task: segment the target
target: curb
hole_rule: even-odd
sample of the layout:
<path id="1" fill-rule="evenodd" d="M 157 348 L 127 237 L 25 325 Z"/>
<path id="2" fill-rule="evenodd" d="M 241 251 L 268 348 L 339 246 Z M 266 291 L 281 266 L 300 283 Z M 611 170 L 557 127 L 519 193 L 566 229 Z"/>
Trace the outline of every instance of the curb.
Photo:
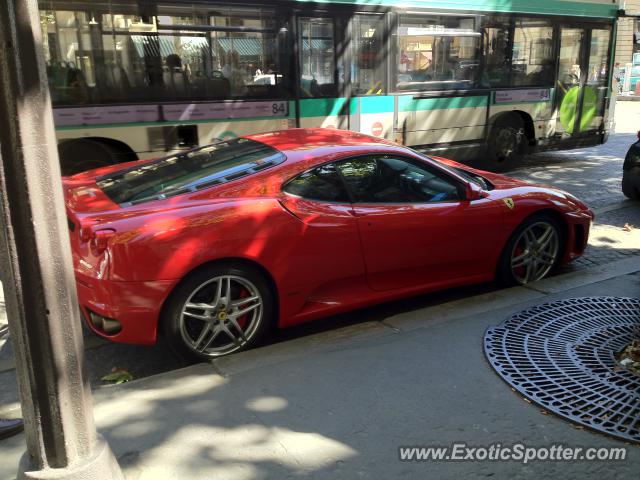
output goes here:
<path id="1" fill-rule="evenodd" d="M 640 95 L 616 95 L 616 102 L 623 101 L 640 101 Z"/>
<path id="2" fill-rule="evenodd" d="M 166 379 L 175 379 L 177 375 L 187 375 L 190 371 L 206 369 L 210 374 L 225 377 L 251 369 L 253 365 L 277 364 L 296 356 L 314 350 L 340 347 L 341 342 L 359 339 L 400 334 L 425 327 L 424 318 L 432 319 L 427 325 L 431 326 L 518 305 L 535 300 L 541 300 L 550 295 L 558 294 L 640 271 L 640 257 L 632 257 L 608 264 L 591 267 L 545 279 L 533 285 L 513 287 L 463 298 L 409 312 L 403 312 L 382 321 L 369 321 L 282 342 L 214 360 L 209 364 L 199 364 L 134 380 L 121 385 L 107 385 L 94 388 L 93 393 L 95 403 L 111 398 L 121 390 L 138 388 L 144 389 L 149 382 Z M 16 417 L 21 406 L 18 402 L 0 406 L 0 417 Z M 416 312 L 420 312 L 420 320 L 414 319 Z"/>

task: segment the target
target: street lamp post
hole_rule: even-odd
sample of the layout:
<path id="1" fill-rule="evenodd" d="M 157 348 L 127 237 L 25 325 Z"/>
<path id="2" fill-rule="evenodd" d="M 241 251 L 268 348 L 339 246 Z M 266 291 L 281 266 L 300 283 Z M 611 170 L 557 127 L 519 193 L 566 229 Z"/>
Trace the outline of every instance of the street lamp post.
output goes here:
<path id="1" fill-rule="evenodd" d="M 0 264 L 25 426 L 27 450 L 19 466 L 18 479 L 75 479 L 118 480 L 124 477 L 107 443 L 96 432 L 93 420 L 90 389 L 83 371 L 83 344 L 60 177 L 60 172 L 42 43 L 37 0 L 5 0 L 0 2 L 0 228 Z"/>

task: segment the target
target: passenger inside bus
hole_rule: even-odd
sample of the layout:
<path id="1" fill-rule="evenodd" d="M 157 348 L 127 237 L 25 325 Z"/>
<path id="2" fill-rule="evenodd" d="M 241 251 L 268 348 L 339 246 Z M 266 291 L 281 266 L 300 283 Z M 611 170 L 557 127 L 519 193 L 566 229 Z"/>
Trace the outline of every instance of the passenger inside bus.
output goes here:
<path id="1" fill-rule="evenodd" d="M 185 71 L 183 68 L 181 58 L 176 54 L 171 54 L 166 57 L 165 62 L 166 66 L 163 70 L 163 82 L 165 87 L 169 93 L 177 98 L 183 98 L 189 95 L 189 81 Z"/>

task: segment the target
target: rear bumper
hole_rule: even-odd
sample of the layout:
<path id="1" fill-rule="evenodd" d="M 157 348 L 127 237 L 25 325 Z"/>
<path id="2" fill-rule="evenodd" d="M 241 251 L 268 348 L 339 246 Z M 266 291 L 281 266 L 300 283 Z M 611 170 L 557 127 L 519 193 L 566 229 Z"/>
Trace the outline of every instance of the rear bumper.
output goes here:
<path id="1" fill-rule="evenodd" d="M 588 244 L 588 240 L 592 222 L 594 218 L 594 214 L 589 210 L 567 213 L 565 216 L 568 225 L 566 249 L 561 263 L 568 263 L 582 256 Z"/>
<path id="2" fill-rule="evenodd" d="M 155 344 L 157 337 L 158 321 L 162 305 L 175 284 L 174 280 L 164 281 L 142 282 L 121 282 L 92 279 L 76 275 L 76 281 L 79 303 L 85 321 L 90 329 L 98 335 L 111 341 L 146 345 Z M 95 327 L 90 320 L 89 310 L 101 316 L 116 320 L 120 323 L 122 328 L 118 333 L 110 335 Z"/>

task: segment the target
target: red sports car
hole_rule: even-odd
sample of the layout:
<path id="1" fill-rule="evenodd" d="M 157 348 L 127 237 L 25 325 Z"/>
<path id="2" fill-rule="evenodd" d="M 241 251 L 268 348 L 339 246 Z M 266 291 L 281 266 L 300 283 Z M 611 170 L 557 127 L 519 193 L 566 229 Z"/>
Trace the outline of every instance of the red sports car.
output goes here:
<path id="1" fill-rule="evenodd" d="M 162 158 L 112 166 L 65 178 L 64 183 L 79 301 L 89 327 L 99 335 L 120 342 L 153 344 L 161 329 L 176 352 L 192 359 L 208 359 L 252 346 L 268 328 L 289 326 L 332 314 L 429 291 L 497 279 L 508 284 L 539 281 L 556 266 L 580 257 L 586 245 L 593 214 L 583 203 L 568 193 L 473 169 L 447 160 L 429 158 L 403 146 L 357 133 L 323 129 L 295 129 L 230 140 Z"/>

